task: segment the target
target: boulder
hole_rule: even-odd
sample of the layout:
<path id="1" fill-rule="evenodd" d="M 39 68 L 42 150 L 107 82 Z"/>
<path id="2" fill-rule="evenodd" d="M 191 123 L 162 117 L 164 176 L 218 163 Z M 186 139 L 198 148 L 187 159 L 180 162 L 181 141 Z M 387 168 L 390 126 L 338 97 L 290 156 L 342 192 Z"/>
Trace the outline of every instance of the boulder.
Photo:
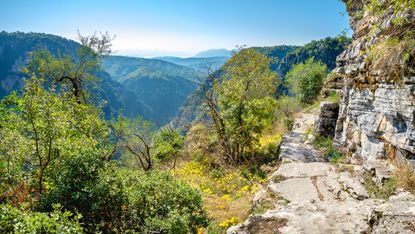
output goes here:
<path id="1" fill-rule="evenodd" d="M 315 126 L 315 132 L 319 135 L 332 138 L 334 137 L 336 125 L 337 120 L 339 111 L 339 105 L 338 103 L 330 102 L 321 102 L 320 105 L 320 113 L 317 119 Z"/>

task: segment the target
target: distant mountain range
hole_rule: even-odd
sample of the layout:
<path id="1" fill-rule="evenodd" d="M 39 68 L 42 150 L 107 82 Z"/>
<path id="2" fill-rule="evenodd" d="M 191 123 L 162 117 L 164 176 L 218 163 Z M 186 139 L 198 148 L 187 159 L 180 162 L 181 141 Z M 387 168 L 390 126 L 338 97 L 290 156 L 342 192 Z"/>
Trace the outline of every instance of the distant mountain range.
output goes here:
<path id="1" fill-rule="evenodd" d="M 180 108 L 184 103 L 187 97 L 198 87 L 197 83 L 205 79 L 209 69 L 215 70 L 220 68 L 230 57 L 208 57 L 200 58 L 192 57 L 188 58 L 172 57 L 159 57 L 151 59 L 122 56 L 110 56 L 102 62 L 102 68 L 111 75 L 112 79 L 122 84 L 137 95 L 151 111 L 151 119 L 161 125 L 170 121 L 176 117 Z"/>
<path id="2" fill-rule="evenodd" d="M 231 57 L 234 51 L 225 49 L 211 49 L 209 50 L 203 51 L 198 53 L 192 57 L 199 58 L 218 57 Z"/>
<path id="3" fill-rule="evenodd" d="M 199 72 L 203 73 L 207 73 L 208 69 L 218 70 L 230 57 L 225 56 L 219 57 L 191 57 L 187 58 L 173 57 L 169 56 L 167 57 L 157 57 L 156 59 L 164 60 L 165 61 L 191 68 Z"/>

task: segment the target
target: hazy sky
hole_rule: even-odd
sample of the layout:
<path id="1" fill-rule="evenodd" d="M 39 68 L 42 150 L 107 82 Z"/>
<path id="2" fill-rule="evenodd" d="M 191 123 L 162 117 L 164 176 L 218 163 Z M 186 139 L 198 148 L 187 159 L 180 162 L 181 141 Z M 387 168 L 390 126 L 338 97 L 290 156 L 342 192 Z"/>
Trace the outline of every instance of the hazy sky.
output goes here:
<path id="1" fill-rule="evenodd" d="M 0 0 L 0 29 L 5 31 L 42 32 L 60 35 L 68 38 L 76 39 L 77 29 L 84 35 L 90 34 L 96 31 L 107 31 L 111 34 L 115 34 L 116 38 L 113 43 L 113 48 L 120 54 L 140 55 L 148 57 L 166 55 L 190 56 L 200 51 L 213 48 L 222 48 L 233 49 L 236 45 L 261 46 L 268 46 L 285 44 L 300 45 L 315 39 L 320 39 L 329 36 L 336 36 L 349 27 L 344 5 L 338 0 L 110 0 Z"/>

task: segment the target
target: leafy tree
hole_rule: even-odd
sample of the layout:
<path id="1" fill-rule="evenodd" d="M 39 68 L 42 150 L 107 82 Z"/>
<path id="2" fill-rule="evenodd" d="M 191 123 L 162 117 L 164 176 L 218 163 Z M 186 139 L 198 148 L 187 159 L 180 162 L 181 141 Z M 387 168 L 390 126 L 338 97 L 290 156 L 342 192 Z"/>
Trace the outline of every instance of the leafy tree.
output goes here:
<path id="1" fill-rule="evenodd" d="M 12 95 L 0 102 L 0 201 L 9 205 L 0 206 L 0 231 L 22 233 L 78 233 L 84 231 L 91 233 L 99 232 L 130 233 L 185 233 L 194 232 L 198 227 L 206 226 L 206 216 L 199 193 L 187 185 L 175 180 L 169 175 L 164 173 L 123 170 L 118 167 L 116 162 L 109 160 L 116 155 L 120 145 L 129 147 L 144 160 L 143 165 L 151 170 L 153 164 L 150 153 L 153 143 L 153 129 L 150 123 L 141 119 L 133 121 L 123 120 L 112 126 L 104 120 L 100 109 L 89 103 L 84 86 L 91 77 L 89 72 L 98 63 L 102 47 L 94 48 L 99 39 L 89 39 L 84 44 L 91 49 L 84 48 L 88 55 L 83 58 L 57 58 L 44 51 L 34 55 L 26 70 L 28 76 L 22 96 Z M 61 204 L 63 212 L 56 209 L 56 204 Z M 12 207 L 25 207 L 27 203 L 27 211 Z"/>
<path id="2" fill-rule="evenodd" d="M 23 95 L 19 100 L 14 94 L 2 101 L 1 109 L 2 116 L 0 126 L 0 137 L 3 144 L 0 145 L 1 170 L 7 171 L 5 177 L 11 188 L 17 185 L 18 181 L 23 181 L 31 187 L 35 188 L 37 195 L 41 195 L 44 191 L 46 182 L 50 187 L 48 180 L 57 174 L 57 166 L 67 159 L 92 150 L 104 157 L 108 157 L 107 147 L 101 147 L 107 143 L 109 131 L 105 121 L 101 117 L 101 110 L 88 104 L 84 98 L 85 91 L 82 86 L 86 80 L 92 77 L 91 72 L 98 63 L 100 56 L 108 52 L 109 41 L 106 35 L 101 39 L 95 36 L 90 37 L 80 37 L 83 45 L 78 52 L 80 57 L 76 59 L 67 56 L 63 58 L 56 58 L 46 51 L 41 51 L 37 53 L 33 53 L 29 64 L 23 69 L 29 77 L 25 82 L 25 87 L 23 91 Z M 22 177 L 12 179 L 17 173 Z M 69 84 L 64 80 L 70 79 Z"/>
<path id="3" fill-rule="evenodd" d="M 122 178 L 116 178 L 116 167 L 110 162 L 103 161 L 101 157 L 93 152 L 81 154 L 71 158 L 62 163 L 60 167 L 60 172 L 54 179 L 55 186 L 49 189 L 48 194 L 45 195 L 37 206 L 38 209 L 48 212 L 52 210 L 53 204 L 60 203 L 65 209 L 74 213 L 79 213 L 83 216 L 81 220 L 85 229 L 90 232 L 98 232 L 103 229 L 111 230 L 112 228 L 115 230 L 121 228 L 123 221 L 122 211 L 121 207 L 128 204 L 125 195 L 122 190 Z"/>
<path id="4" fill-rule="evenodd" d="M 111 53 L 111 36 L 107 33 L 100 36 L 95 35 L 89 36 L 83 36 L 79 35 L 79 39 L 82 45 L 78 48 L 75 58 L 69 55 L 55 57 L 50 52 L 46 50 L 30 53 L 30 63 L 22 70 L 29 75 L 33 75 L 40 76 L 46 79 L 50 82 L 59 84 L 60 89 L 68 91 L 72 93 L 78 103 L 85 102 L 87 99 L 85 86 L 88 82 L 96 79 L 92 73 L 93 71 L 99 67 L 102 57 Z"/>
<path id="5" fill-rule="evenodd" d="M 270 61 L 269 59 L 253 49 L 242 49 L 239 53 L 235 54 L 223 67 L 224 75 L 219 79 L 213 76 L 209 76 L 213 85 L 212 89 L 208 89 L 206 85 L 202 86 L 205 92 L 205 99 L 218 136 L 219 143 L 223 151 L 226 161 L 235 163 L 243 159 L 243 157 L 247 150 L 252 150 L 259 134 L 272 123 L 273 115 L 273 109 L 275 105 L 274 95 L 277 82 L 277 75 L 269 69 Z"/>
<path id="6" fill-rule="evenodd" d="M 299 97 L 302 102 L 306 102 L 310 103 L 318 96 L 324 82 L 324 80 L 327 74 L 327 66 L 321 62 L 317 62 L 312 58 L 306 61 L 305 63 L 301 63 L 293 66 L 293 68 L 286 74 L 287 82 L 294 94 Z"/>
<path id="7" fill-rule="evenodd" d="M 258 47 L 253 47 L 253 49 L 270 58 L 270 69 L 278 74 L 280 79 L 285 81 L 285 75 L 292 68 L 294 64 L 303 63 L 310 58 L 314 57 L 316 61 L 319 61 L 327 65 L 329 71 L 336 67 L 336 57 L 345 50 L 352 40 L 343 35 L 339 36 L 334 38 L 327 38 L 310 42 L 301 47 L 297 46 L 288 46 Z M 188 130 L 192 125 L 188 124 L 194 121 L 198 122 L 206 120 L 205 110 L 206 108 L 202 104 L 205 98 L 204 93 L 206 93 L 205 88 L 199 87 L 188 97 L 179 110 L 176 118 L 171 122 L 174 126 L 184 132 Z M 277 95 L 288 95 L 288 89 L 282 84 L 278 85 L 276 96 Z M 209 89 L 211 85 L 210 82 L 211 79 L 207 79 L 204 85 Z M 220 74 L 213 74 L 214 77 L 220 77 Z M 215 73 L 222 73 L 221 69 Z"/>

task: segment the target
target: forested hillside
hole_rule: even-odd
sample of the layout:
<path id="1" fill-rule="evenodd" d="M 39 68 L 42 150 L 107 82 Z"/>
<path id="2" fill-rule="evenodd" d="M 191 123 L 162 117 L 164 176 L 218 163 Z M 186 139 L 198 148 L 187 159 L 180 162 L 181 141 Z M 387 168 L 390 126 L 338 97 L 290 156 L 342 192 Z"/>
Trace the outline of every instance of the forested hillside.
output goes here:
<path id="1" fill-rule="evenodd" d="M 202 74 L 191 68 L 179 65 L 161 60 L 118 56 L 110 56 L 105 58 L 102 64 L 103 69 L 109 73 L 114 80 L 121 83 L 131 91 L 135 93 L 152 112 L 151 120 L 159 124 L 164 125 L 176 115 L 179 108 L 190 93 L 194 91 L 197 86 L 195 82 L 198 78 L 202 78 Z"/>
<path id="2" fill-rule="evenodd" d="M 66 39 L 61 37 L 48 34 L 38 33 L 22 33 L 18 32 L 14 33 L 0 32 L 0 96 L 3 97 L 14 91 L 20 92 L 23 87 L 23 80 L 25 76 L 20 69 L 27 64 L 29 53 L 33 51 L 46 50 L 50 51 L 53 55 L 61 57 L 68 55 L 75 58 L 76 50 L 80 48 L 80 44 L 74 41 Z M 100 69 L 94 71 L 99 82 L 93 85 L 89 86 L 91 92 L 95 94 L 93 97 L 96 103 L 104 106 L 104 111 L 107 118 L 115 116 L 118 112 L 122 110 L 124 114 L 131 117 L 138 116 L 143 116 L 147 118 L 151 118 L 152 110 L 146 107 L 135 93 L 130 91 L 118 82 L 113 81 L 108 73 Z"/>

